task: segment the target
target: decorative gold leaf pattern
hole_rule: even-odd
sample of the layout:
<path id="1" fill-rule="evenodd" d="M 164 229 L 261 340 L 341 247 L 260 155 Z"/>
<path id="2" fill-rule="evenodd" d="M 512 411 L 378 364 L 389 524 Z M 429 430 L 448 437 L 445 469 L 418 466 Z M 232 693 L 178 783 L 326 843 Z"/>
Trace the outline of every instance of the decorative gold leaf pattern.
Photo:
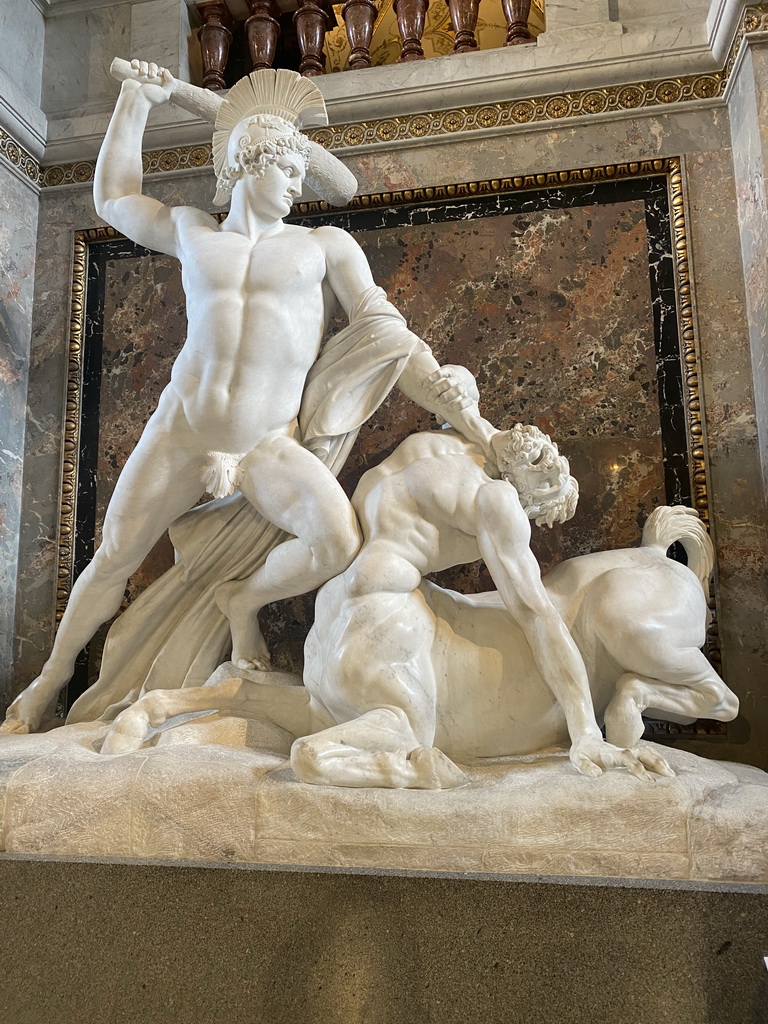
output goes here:
<path id="1" fill-rule="evenodd" d="M 338 125 L 310 130 L 308 134 L 313 140 L 330 149 L 352 148 L 413 138 L 419 138 L 587 116 L 595 116 L 610 112 L 706 100 L 722 96 L 746 33 L 768 31 L 768 3 L 746 7 L 723 70 L 704 75 L 687 76 L 504 102 L 497 104 Z M 31 155 L 0 128 L 0 154 L 25 172 L 30 179 L 43 187 L 85 183 L 92 179 L 95 165 L 91 160 L 41 168 Z M 144 153 L 144 172 L 148 174 L 208 166 L 211 162 L 210 144 Z"/>

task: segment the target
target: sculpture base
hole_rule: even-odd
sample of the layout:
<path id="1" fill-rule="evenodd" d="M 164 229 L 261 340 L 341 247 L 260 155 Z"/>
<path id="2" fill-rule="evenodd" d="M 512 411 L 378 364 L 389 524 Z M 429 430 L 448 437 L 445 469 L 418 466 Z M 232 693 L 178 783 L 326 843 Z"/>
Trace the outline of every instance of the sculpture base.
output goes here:
<path id="1" fill-rule="evenodd" d="M 267 1022 L 271 1024 L 421 1024 L 553 1024 L 662 1024 L 744 1024 L 767 1019 L 768 977 L 761 960 L 768 947 L 768 893 L 764 887 L 685 882 L 553 881 L 318 870 L 253 868 L 20 857 L 0 853 L 0 953 L 0 1006 L 7 1024 L 126 1024 Z"/>
<path id="2" fill-rule="evenodd" d="M 298 781 L 287 764 L 288 734 L 234 718 L 205 718 L 156 734 L 153 747 L 121 756 L 103 756 L 97 752 L 107 727 L 101 723 L 67 726 L 39 736 L 0 736 L 0 798 L 5 806 L 1 848 L 10 853 L 424 870 L 757 882 L 768 881 L 768 774 L 748 766 L 706 760 L 686 752 L 663 748 L 678 777 L 644 784 L 621 770 L 607 773 L 595 781 L 578 775 L 563 750 L 465 768 L 470 784 L 450 791 L 351 789 L 309 786 Z"/>

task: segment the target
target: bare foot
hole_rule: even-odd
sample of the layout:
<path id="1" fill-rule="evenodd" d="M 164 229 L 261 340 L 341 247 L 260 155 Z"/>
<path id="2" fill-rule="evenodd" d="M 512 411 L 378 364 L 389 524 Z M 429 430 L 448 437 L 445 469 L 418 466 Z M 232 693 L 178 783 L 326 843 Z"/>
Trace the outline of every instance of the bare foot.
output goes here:
<path id="1" fill-rule="evenodd" d="M 216 603 L 222 613 L 229 621 L 233 641 L 232 662 L 239 668 L 244 670 L 271 671 L 271 656 L 259 627 L 258 616 L 259 608 L 253 609 L 243 594 L 243 584 L 237 580 L 217 586 L 214 595 Z"/>
<path id="2" fill-rule="evenodd" d="M 37 731 L 50 710 L 54 705 L 63 684 L 57 679 L 46 679 L 42 674 L 30 684 L 11 704 L 7 710 L 5 720 L 0 726 L 0 733 L 11 734 L 23 734 Z"/>

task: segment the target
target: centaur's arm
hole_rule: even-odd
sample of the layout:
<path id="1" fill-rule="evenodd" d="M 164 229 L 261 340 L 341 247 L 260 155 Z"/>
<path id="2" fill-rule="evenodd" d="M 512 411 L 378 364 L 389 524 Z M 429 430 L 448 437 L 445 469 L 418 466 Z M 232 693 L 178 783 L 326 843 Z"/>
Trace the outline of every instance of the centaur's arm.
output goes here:
<path id="1" fill-rule="evenodd" d="M 542 677 L 556 698 L 565 716 L 572 743 L 569 756 L 575 767 L 585 775 L 597 776 L 607 767 L 624 766 L 639 778 L 650 778 L 643 763 L 655 768 L 655 756 L 639 748 L 633 751 L 619 749 L 603 739 L 596 720 L 587 673 L 582 657 L 564 622 L 552 603 L 543 585 L 537 561 L 530 548 L 531 526 L 514 487 L 505 481 L 490 481 L 477 492 L 475 511 L 479 548 L 507 610 L 522 629 Z"/>

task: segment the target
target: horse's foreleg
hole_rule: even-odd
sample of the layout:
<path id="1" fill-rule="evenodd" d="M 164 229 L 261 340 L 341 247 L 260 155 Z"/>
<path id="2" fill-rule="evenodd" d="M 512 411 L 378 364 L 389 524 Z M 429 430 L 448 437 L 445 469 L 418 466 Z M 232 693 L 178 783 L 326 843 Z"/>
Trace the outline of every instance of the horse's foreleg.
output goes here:
<path id="1" fill-rule="evenodd" d="M 468 781 L 463 773 L 448 757 L 435 747 L 421 747 L 404 711 L 398 708 L 386 707 L 373 709 L 350 721 L 295 741 L 291 753 L 291 766 L 299 779 L 310 784 L 358 787 L 444 789 L 463 785 Z"/>
<path id="2" fill-rule="evenodd" d="M 605 711 L 606 739 L 619 746 L 634 747 L 639 741 L 644 729 L 642 713 L 649 708 L 695 719 L 702 717 L 726 721 L 732 720 L 738 713 L 738 700 L 698 649 L 676 651 L 658 659 L 658 664 L 654 666 L 654 676 L 628 672 L 621 676 L 616 686 L 615 693 Z"/>
<path id="3" fill-rule="evenodd" d="M 101 753 L 116 754 L 141 748 L 150 729 L 158 728 L 170 719 L 183 714 L 205 711 L 213 713 L 225 711 L 247 718 L 254 718 L 269 721 L 295 736 L 301 736 L 312 730 L 313 726 L 309 695 L 304 687 L 276 686 L 234 678 L 209 686 L 164 690 L 153 690 L 145 694 L 141 699 L 118 715 L 105 738 Z"/>

